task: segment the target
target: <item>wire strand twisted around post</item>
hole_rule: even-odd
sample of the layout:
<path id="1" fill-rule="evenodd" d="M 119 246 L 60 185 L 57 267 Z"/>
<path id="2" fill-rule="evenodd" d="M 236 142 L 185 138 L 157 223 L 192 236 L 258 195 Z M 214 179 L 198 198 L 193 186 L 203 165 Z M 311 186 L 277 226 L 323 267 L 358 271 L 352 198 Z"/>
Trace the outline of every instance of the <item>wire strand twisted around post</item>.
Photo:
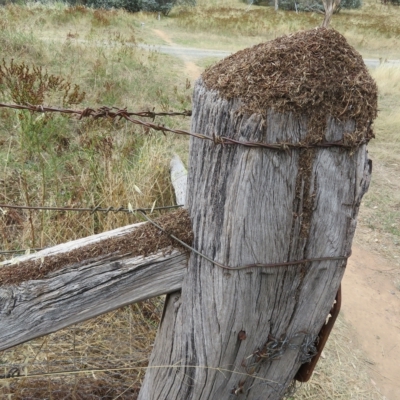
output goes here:
<path id="1" fill-rule="evenodd" d="M 220 263 L 199 252 L 195 249 L 179 239 L 174 235 L 168 232 L 153 220 L 147 216 L 144 212 L 138 211 L 148 222 L 152 224 L 164 233 L 184 247 L 201 257 L 215 265 L 223 269 L 235 271 L 240 270 L 252 268 L 258 268 L 281 267 L 286 266 L 299 265 L 304 264 L 310 262 L 322 261 L 326 261 L 347 260 L 351 255 L 351 250 L 347 256 L 339 256 L 321 257 L 298 260 L 286 262 L 276 263 L 267 263 L 269 264 L 256 263 L 234 267 L 227 266 Z"/>

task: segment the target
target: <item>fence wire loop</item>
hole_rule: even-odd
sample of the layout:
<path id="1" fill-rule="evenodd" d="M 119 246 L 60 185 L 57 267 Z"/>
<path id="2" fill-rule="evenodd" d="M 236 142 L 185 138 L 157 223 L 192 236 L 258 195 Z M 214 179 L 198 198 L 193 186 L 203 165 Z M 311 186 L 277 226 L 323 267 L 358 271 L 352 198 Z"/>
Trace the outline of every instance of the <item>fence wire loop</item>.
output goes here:
<path id="1" fill-rule="evenodd" d="M 267 341 L 261 349 L 258 349 L 247 358 L 254 358 L 255 363 L 259 363 L 263 361 L 271 361 L 280 359 L 287 350 L 299 350 L 299 360 L 301 364 L 309 362 L 318 352 L 316 346 L 318 335 L 312 335 L 305 332 L 298 332 L 291 337 L 287 336 L 282 338 L 276 338 L 269 333 Z M 305 336 L 300 344 L 293 342 L 298 338 L 303 336 Z"/>
<path id="2" fill-rule="evenodd" d="M 145 220 L 146 220 L 152 224 L 156 227 L 162 232 L 167 235 L 171 238 L 190 251 L 210 262 L 214 265 L 227 270 L 236 271 L 244 269 L 255 268 L 262 268 L 281 267 L 299 265 L 304 265 L 311 262 L 328 261 L 338 261 L 342 260 L 346 262 L 341 266 L 346 266 L 347 260 L 351 255 L 351 249 L 347 256 L 333 256 L 312 258 L 276 263 L 269 263 L 265 264 L 261 263 L 257 263 L 232 267 L 224 265 L 210 258 L 204 254 L 198 251 L 164 229 L 144 212 L 140 210 L 137 210 L 138 213 L 143 216 Z"/>
<path id="3" fill-rule="evenodd" d="M 267 363 L 272 363 L 273 361 L 281 359 L 287 350 L 298 351 L 298 361 L 302 364 L 310 362 L 317 353 L 316 344 L 318 340 L 318 335 L 314 335 L 306 331 L 300 331 L 291 336 L 283 336 L 279 338 L 275 337 L 270 333 L 268 335 L 267 340 L 263 346 L 255 351 L 242 361 L 242 367 L 244 367 L 250 378 L 253 379 L 262 364 Z M 237 395 L 244 386 L 246 382 L 245 378 L 235 387 L 232 393 Z M 296 386 L 295 380 L 293 381 L 290 393 L 294 393 Z M 286 397 L 288 392 L 283 396 Z"/>
<path id="4" fill-rule="evenodd" d="M 224 140 L 214 132 L 213 132 L 212 137 L 213 139 L 213 143 L 216 145 L 222 145 L 223 147 L 224 143 Z"/>

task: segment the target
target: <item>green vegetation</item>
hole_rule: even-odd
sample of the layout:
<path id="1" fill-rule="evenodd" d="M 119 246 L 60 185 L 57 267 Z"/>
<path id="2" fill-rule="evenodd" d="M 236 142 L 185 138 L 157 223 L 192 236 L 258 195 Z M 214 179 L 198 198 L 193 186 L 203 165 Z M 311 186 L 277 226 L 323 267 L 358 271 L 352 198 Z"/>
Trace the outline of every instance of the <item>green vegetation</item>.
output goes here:
<path id="1" fill-rule="evenodd" d="M 59 107 L 96 108 L 104 105 L 133 110 L 152 110 L 189 109 L 191 92 L 185 78 L 179 74 L 180 62 L 167 56 L 138 49 L 134 44 L 138 22 L 130 21 L 128 13 L 121 11 L 90 10 L 83 7 L 33 8 L 11 5 L 0 9 L 0 22 L 5 27 L 0 33 L 4 59 L 0 67 L 0 102 L 14 102 L 18 104 L 43 104 Z M 132 124 L 122 121 L 84 119 L 80 121 L 62 114 L 44 114 L 4 109 L 0 110 L 0 201 L 6 203 L 56 206 L 117 206 L 130 204 L 134 207 L 143 207 L 156 202 L 157 206 L 174 203 L 169 181 L 169 161 L 172 153 L 186 147 L 186 140 L 154 134 Z M 135 221 L 134 217 L 122 214 L 92 215 L 65 214 L 47 212 L 29 213 L 4 209 L 0 222 L 3 250 L 43 247 L 106 230 Z M 159 118 L 157 122 L 177 127 L 188 127 L 188 120 L 180 118 Z M 59 26 L 65 37 L 54 37 L 50 26 Z M 83 43 L 76 40 L 83 25 L 87 28 Z M 101 30 L 107 42 L 100 47 L 96 41 Z"/>
<path id="2" fill-rule="evenodd" d="M 58 0 L 67 6 L 82 7 L 89 7 L 97 9 L 123 9 L 130 12 L 136 12 L 140 11 L 160 13 L 167 16 L 173 7 L 179 5 L 195 5 L 195 0 L 68 0 Z M 29 1 L 19 0 L 0 0 L 0 5 L 15 4 L 21 5 L 25 4 L 29 5 Z M 38 0 L 44 6 L 49 5 L 49 0 Z"/>

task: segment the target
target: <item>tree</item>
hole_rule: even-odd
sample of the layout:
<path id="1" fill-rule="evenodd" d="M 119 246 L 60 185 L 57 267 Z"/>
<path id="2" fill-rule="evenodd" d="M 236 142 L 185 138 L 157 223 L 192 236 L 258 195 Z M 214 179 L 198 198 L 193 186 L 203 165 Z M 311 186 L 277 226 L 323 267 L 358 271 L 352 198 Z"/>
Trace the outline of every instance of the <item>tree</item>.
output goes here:
<path id="1" fill-rule="evenodd" d="M 322 0 L 324 6 L 325 12 L 325 16 L 323 22 L 321 26 L 325 28 L 328 28 L 332 17 L 334 13 L 338 8 L 340 4 L 341 0 Z"/>
<path id="2" fill-rule="evenodd" d="M 265 5 L 275 7 L 276 10 L 277 3 L 280 10 L 292 11 L 315 12 L 324 12 L 324 7 L 321 0 L 261 0 L 254 0 L 253 4 L 258 5 Z M 342 9 L 355 9 L 360 8 L 362 4 L 362 0 L 341 0 L 340 5 L 335 9 L 335 13 L 337 13 Z M 392 0 L 395 1 L 400 1 L 400 0 Z"/>

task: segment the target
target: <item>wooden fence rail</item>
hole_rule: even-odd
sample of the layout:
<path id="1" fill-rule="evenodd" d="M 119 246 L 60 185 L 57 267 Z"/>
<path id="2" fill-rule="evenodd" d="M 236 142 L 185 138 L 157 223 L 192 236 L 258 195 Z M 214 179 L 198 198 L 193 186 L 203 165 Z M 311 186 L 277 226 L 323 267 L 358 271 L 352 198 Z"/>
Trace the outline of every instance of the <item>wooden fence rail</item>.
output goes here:
<path id="1" fill-rule="evenodd" d="M 78 323 L 128 304 L 175 291 L 181 288 L 183 277 L 187 267 L 187 255 L 180 250 L 165 248 L 146 257 L 126 254 L 110 254 L 92 258 L 86 258 L 79 262 L 72 261 L 41 279 L 25 280 L 16 284 L 0 286 L 0 351 L 32 339 L 58 330 L 73 324 Z M 7 268 L 19 269 L 24 263 L 33 264 L 49 258 L 60 259 L 72 252 L 81 252 L 90 245 L 103 246 L 111 237 L 115 240 L 127 237 L 136 229 L 144 224 L 140 223 L 53 247 L 28 256 L 19 257 L 17 262 L 3 262 L 0 268 L 0 275 Z"/>

